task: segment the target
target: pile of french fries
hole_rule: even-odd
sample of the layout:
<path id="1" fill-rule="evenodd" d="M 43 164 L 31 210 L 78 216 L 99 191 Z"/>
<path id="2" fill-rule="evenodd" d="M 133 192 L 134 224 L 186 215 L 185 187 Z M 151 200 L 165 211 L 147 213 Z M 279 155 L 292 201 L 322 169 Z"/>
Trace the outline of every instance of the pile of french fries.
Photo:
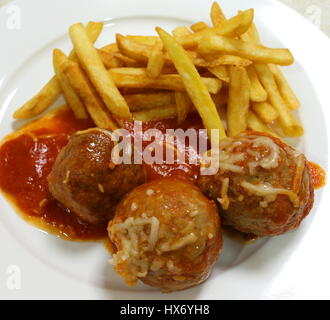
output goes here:
<path id="1" fill-rule="evenodd" d="M 80 119 L 91 118 L 98 127 L 114 130 L 123 124 L 122 120 L 132 120 L 149 121 L 176 118 L 179 124 L 184 122 L 189 113 L 198 112 L 206 129 L 218 129 L 220 139 L 230 136 L 234 136 L 248 129 L 264 132 L 276 136 L 286 136 L 291 137 L 303 135 L 303 128 L 291 111 L 300 108 L 300 103 L 279 67 L 291 65 L 294 61 L 290 50 L 267 48 L 261 44 L 258 32 L 253 22 L 254 14 L 253 9 L 240 12 L 234 17 L 227 19 L 218 3 L 214 2 L 211 9 L 211 26 L 201 21 L 189 26 L 180 26 L 174 29 L 171 34 L 158 27 L 156 29 L 158 36 L 116 35 L 116 41 L 98 49 L 93 45 L 103 29 L 103 23 L 89 22 L 85 27 L 80 23 L 72 25 L 68 31 L 73 44 L 73 50 L 68 56 L 58 49 L 53 52 L 54 77 L 31 99 L 13 114 L 15 119 L 27 119 L 40 114 L 49 108 L 56 100 L 62 94 L 76 117 Z"/>

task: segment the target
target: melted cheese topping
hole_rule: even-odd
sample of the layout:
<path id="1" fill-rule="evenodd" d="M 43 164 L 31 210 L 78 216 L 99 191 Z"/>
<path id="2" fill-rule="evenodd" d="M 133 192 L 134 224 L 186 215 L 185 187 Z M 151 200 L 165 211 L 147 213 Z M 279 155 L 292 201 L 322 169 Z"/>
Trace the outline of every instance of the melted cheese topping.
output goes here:
<path id="1" fill-rule="evenodd" d="M 178 272 L 178 268 L 174 266 L 173 261 L 166 261 L 166 257 L 160 256 L 164 252 L 179 250 L 191 244 L 195 243 L 198 239 L 195 233 L 191 232 L 172 242 L 159 243 L 162 237 L 160 222 L 157 217 L 148 217 L 145 213 L 136 218 L 132 217 L 127 218 L 124 222 L 110 225 L 109 231 L 112 241 L 115 236 L 119 241 L 119 250 L 113 256 L 109 262 L 114 265 L 116 269 L 125 279 L 128 284 L 135 285 L 138 278 L 147 276 L 149 270 L 156 271 L 165 267 L 171 272 Z M 153 258 L 147 252 L 155 251 L 157 258 Z"/>
<path id="2" fill-rule="evenodd" d="M 257 166 L 266 169 L 270 169 L 278 167 L 280 155 L 280 148 L 271 138 L 264 136 L 242 136 L 238 139 L 240 140 L 228 139 L 221 141 L 219 158 L 220 162 L 219 167 L 223 172 L 230 171 L 237 173 L 244 173 L 244 166 L 237 164 L 240 162 L 245 161 L 250 175 L 255 175 Z M 247 144 L 251 146 L 244 151 L 245 152 L 239 151 L 241 147 Z M 267 155 L 264 154 L 266 150 Z"/>
<path id="3" fill-rule="evenodd" d="M 152 217 L 151 220 L 151 228 L 148 240 L 148 249 L 149 251 L 153 250 L 155 246 L 158 239 L 159 227 L 160 224 L 158 219 L 156 217 Z"/>
<path id="4" fill-rule="evenodd" d="M 299 207 L 299 199 L 298 195 L 294 192 L 293 191 L 282 188 L 274 188 L 272 187 L 268 184 L 260 184 L 256 185 L 246 182 L 248 181 L 244 181 L 240 183 L 242 187 L 252 194 L 259 196 L 267 197 L 270 196 L 273 198 L 269 199 L 271 198 L 266 199 L 266 202 L 272 202 L 268 200 L 270 200 L 274 201 L 276 199 L 276 195 L 281 194 L 288 196 L 294 207 Z M 261 206 L 263 207 L 265 206 L 264 202 Z"/>
<path id="5" fill-rule="evenodd" d="M 162 244 L 160 248 L 161 253 L 162 252 L 166 252 L 178 250 L 197 241 L 197 236 L 193 233 L 191 233 L 183 237 L 175 242 L 171 244 L 167 242 Z"/>
<path id="6" fill-rule="evenodd" d="M 230 200 L 228 196 L 229 180 L 229 178 L 225 178 L 222 182 L 221 189 L 221 198 L 217 198 L 217 200 L 221 205 L 223 209 L 223 210 L 227 210 L 229 206 L 230 202 Z"/>

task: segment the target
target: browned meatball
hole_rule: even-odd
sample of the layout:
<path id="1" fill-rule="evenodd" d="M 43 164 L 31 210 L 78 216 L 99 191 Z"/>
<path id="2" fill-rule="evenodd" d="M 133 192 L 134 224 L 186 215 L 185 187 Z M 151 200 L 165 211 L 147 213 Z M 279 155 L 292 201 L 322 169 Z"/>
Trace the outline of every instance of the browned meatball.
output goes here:
<path id="1" fill-rule="evenodd" d="M 109 134 L 106 130 L 96 129 L 90 129 L 85 131 L 74 134 L 58 156 L 48 179 L 49 190 L 56 199 L 74 212 L 82 219 L 88 222 L 96 224 L 107 222 L 112 218 L 117 204 L 125 194 L 132 189 L 145 182 L 146 176 L 144 169 L 142 165 L 128 164 L 115 165 L 111 160 L 111 152 L 114 145 Z"/>
<path id="2" fill-rule="evenodd" d="M 166 292 L 185 289 L 198 284 L 206 280 L 220 252 L 222 245 L 222 238 L 219 217 L 216 206 L 213 201 L 209 200 L 192 184 L 176 178 L 165 178 L 142 185 L 130 192 L 118 205 L 114 218 L 109 224 L 108 229 L 110 238 L 117 250 L 113 257 L 113 262 L 116 272 L 130 285 L 135 285 L 138 279 L 149 285 L 157 287 Z"/>
<path id="3" fill-rule="evenodd" d="M 220 168 L 217 174 L 210 176 L 200 176 L 196 182 L 205 195 L 217 202 L 221 215 L 223 224 L 228 225 L 242 232 L 255 234 L 259 236 L 273 236 L 281 234 L 298 227 L 303 218 L 308 214 L 313 204 L 314 194 L 312 183 L 307 165 L 306 159 L 303 155 L 276 138 L 263 134 L 250 132 L 221 142 L 220 147 Z"/>

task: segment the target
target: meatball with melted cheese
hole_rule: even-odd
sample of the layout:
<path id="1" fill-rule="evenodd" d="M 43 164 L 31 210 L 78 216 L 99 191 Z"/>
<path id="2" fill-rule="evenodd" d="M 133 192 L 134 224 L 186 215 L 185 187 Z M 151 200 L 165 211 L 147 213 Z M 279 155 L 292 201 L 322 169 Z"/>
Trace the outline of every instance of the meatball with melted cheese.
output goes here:
<path id="1" fill-rule="evenodd" d="M 252 233 L 259 236 L 275 236 L 297 228 L 302 220 L 309 212 L 313 204 L 314 193 L 306 159 L 303 155 L 287 145 L 277 138 L 263 134 L 251 132 L 226 139 L 220 143 L 220 159 L 219 170 L 215 175 L 205 176 L 201 175 L 196 183 L 207 197 L 216 201 L 219 208 L 223 224 L 245 233 Z"/>
<path id="2" fill-rule="evenodd" d="M 110 132 L 102 129 L 95 128 L 79 132 L 70 137 L 68 144 L 60 152 L 53 167 L 51 172 L 48 177 L 48 183 L 49 189 L 55 199 L 71 210 L 83 220 L 94 224 L 107 223 L 113 216 L 117 204 L 125 194 L 146 181 L 146 174 L 142 165 L 132 164 L 121 164 L 115 165 L 112 161 L 111 155 L 114 144 L 111 138 Z"/>
<path id="3" fill-rule="evenodd" d="M 168 292 L 185 289 L 199 284 L 207 279 L 213 266 L 216 261 L 222 247 L 222 237 L 218 212 L 215 204 L 204 196 L 197 187 L 192 184 L 176 178 L 164 178 L 140 186 L 129 193 L 118 205 L 114 218 L 108 225 L 108 230 L 110 239 L 117 249 L 112 262 L 116 271 L 125 281 L 129 285 L 135 285 L 138 279 L 149 285 L 157 287 L 164 292 Z"/>

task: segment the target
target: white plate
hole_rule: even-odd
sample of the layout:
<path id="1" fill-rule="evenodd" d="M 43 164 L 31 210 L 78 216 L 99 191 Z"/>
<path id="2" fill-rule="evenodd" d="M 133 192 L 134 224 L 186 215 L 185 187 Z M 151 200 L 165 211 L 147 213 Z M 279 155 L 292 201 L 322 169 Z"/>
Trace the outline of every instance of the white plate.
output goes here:
<path id="1" fill-rule="evenodd" d="M 262 240 L 253 245 L 243 246 L 226 239 L 224 251 L 209 280 L 203 285 L 185 291 L 164 295 L 154 289 L 141 284 L 134 288 L 127 288 L 107 263 L 108 253 L 101 245 L 93 243 L 70 243 L 38 230 L 21 220 L 8 203 L 1 196 L 0 229 L 0 298 L 49 298 L 154 299 L 215 299 L 246 298 L 250 299 L 285 298 L 330 298 L 328 290 L 330 283 L 329 271 L 330 265 L 327 232 L 330 221 L 328 196 L 329 186 L 316 193 L 316 201 L 313 211 L 297 231 L 269 240 Z M 142 0 L 97 0 L 47 1 L 43 0 L 10 1 L 0 8 L 0 28 L 1 48 L 0 71 L 0 112 L 1 136 L 5 136 L 17 126 L 11 116 L 14 110 L 35 93 L 52 74 L 51 53 L 53 48 L 58 47 L 69 51 L 70 43 L 67 33 L 68 26 L 76 21 L 105 20 L 107 26 L 97 46 L 113 41 L 115 32 L 135 34 L 153 34 L 155 25 L 160 25 L 169 31 L 177 25 L 188 24 L 201 20 L 208 20 L 211 1 L 199 0 L 166 0 L 162 1 Z M 329 124 L 329 106 L 330 45 L 328 39 L 312 25 L 287 7 L 275 1 L 265 0 L 222 0 L 221 3 L 228 17 L 240 10 L 254 7 L 256 19 L 264 44 L 274 47 L 289 47 L 296 58 L 295 64 L 284 71 L 302 102 L 300 114 L 306 132 L 301 146 L 309 159 L 327 168 L 328 164 L 328 151 L 327 128 Z M 13 288 L 14 276 L 20 276 L 21 282 L 16 282 L 20 289 Z M 19 30 L 7 28 L 19 26 Z"/>

